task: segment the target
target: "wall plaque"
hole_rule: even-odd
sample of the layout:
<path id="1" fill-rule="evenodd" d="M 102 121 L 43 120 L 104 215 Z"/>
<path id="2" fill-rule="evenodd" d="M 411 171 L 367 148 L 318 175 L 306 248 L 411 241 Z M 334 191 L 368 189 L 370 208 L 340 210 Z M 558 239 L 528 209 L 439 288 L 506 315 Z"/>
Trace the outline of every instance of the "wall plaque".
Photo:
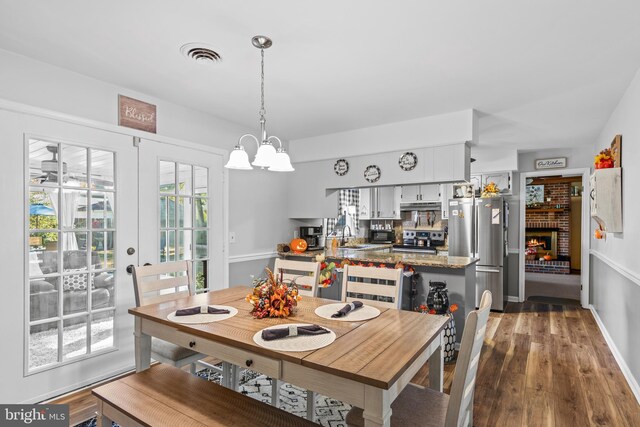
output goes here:
<path id="1" fill-rule="evenodd" d="M 558 157 L 560 158 L 539 159 L 535 160 L 535 169 L 546 169 L 565 168 L 567 164 L 567 157 Z"/>
<path id="2" fill-rule="evenodd" d="M 118 95 L 118 102 L 119 110 L 118 125 L 136 129 L 152 133 L 156 133 L 156 105 L 151 104 L 122 95 Z"/>
<path id="3" fill-rule="evenodd" d="M 380 178 L 381 174 L 381 171 L 379 167 L 375 165 L 370 165 L 365 169 L 364 173 L 364 177 L 368 182 L 373 183 L 377 182 Z"/>
<path id="4" fill-rule="evenodd" d="M 349 164 L 347 160 L 345 159 L 338 159 L 334 165 L 334 169 L 335 173 L 339 176 L 343 176 L 347 174 L 349 170 Z"/>
<path id="5" fill-rule="evenodd" d="M 412 152 L 406 152 L 400 156 L 399 161 L 399 165 L 402 170 L 407 171 L 411 171 L 416 167 L 418 159 L 416 154 Z"/>

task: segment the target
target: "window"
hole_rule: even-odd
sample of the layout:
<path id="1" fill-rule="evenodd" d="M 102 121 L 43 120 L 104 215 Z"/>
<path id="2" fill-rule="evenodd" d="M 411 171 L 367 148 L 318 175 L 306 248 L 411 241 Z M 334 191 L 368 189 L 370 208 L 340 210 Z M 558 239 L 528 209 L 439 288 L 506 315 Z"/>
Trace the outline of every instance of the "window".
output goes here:
<path id="1" fill-rule="evenodd" d="M 165 262 L 181 260 L 192 260 L 196 292 L 204 292 L 209 289 L 207 269 L 209 264 L 209 240 L 208 211 L 209 207 L 208 180 L 208 168 L 183 163 L 161 160 L 159 164 L 160 176 L 159 186 L 160 208 L 159 215 L 160 231 L 160 262 Z"/>
<path id="2" fill-rule="evenodd" d="M 343 189 L 339 191 L 338 208 L 338 218 L 326 218 L 326 235 L 342 233 L 342 228 L 347 225 L 351 231 L 351 235 L 357 235 L 359 227 L 359 189 Z"/>
<path id="3" fill-rule="evenodd" d="M 27 309 L 29 319 L 27 369 L 31 372 L 95 353 L 114 347 L 115 277 L 114 241 L 116 230 L 115 217 L 114 152 L 31 138 L 28 143 L 29 151 L 29 171 L 26 204 L 28 215 L 28 298 Z"/>

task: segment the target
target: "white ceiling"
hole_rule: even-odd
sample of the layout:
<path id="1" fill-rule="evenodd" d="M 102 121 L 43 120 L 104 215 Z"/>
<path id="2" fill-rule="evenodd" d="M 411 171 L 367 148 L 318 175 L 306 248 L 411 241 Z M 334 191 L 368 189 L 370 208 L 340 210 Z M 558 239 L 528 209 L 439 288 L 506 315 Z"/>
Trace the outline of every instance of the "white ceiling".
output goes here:
<path id="1" fill-rule="evenodd" d="M 531 1 L 495 0 L 423 1 L 341 0 L 218 1 L 210 0 L 158 1 L 149 0 L 94 2 L 83 0 L 0 0 L 0 47 L 68 69 L 256 128 L 259 102 L 259 52 L 249 41 L 255 33 L 271 36 L 275 45 L 266 52 L 266 94 L 268 131 L 289 140 L 473 108 L 480 112 L 480 144 L 509 146 L 528 149 L 592 144 L 640 65 L 640 2 L 633 0 L 615 1 L 545 0 Z M 178 51 L 181 45 L 191 42 L 203 42 L 213 45 L 224 61 L 210 67 L 187 61 Z"/>

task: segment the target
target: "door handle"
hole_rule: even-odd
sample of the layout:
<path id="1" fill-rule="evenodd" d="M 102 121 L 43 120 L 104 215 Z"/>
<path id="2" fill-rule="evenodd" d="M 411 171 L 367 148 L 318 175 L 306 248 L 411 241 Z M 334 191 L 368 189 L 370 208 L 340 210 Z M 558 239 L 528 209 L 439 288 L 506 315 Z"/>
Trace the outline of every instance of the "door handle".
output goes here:
<path id="1" fill-rule="evenodd" d="M 501 271 L 498 269 L 493 269 L 489 268 L 477 267 L 476 270 L 476 272 L 490 273 L 498 273 Z"/>
<path id="2" fill-rule="evenodd" d="M 145 263 L 144 266 L 150 266 L 153 264 L 149 263 Z"/>
<path id="3" fill-rule="evenodd" d="M 134 265 L 132 264 L 131 264 L 126 267 L 126 271 L 128 274 L 132 274 L 133 272 Z"/>

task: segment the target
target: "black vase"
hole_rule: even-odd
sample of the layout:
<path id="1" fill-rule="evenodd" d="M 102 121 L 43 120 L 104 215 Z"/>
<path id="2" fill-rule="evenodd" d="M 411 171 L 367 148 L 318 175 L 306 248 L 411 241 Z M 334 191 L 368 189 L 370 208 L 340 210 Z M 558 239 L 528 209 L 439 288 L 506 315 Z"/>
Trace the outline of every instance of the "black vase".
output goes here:
<path id="1" fill-rule="evenodd" d="M 449 306 L 448 291 L 446 288 L 446 282 L 437 282 L 429 281 L 429 291 L 427 297 L 427 305 L 430 310 L 433 309 L 436 311 L 436 314 L 443 314 L 447 313 Z"/>

